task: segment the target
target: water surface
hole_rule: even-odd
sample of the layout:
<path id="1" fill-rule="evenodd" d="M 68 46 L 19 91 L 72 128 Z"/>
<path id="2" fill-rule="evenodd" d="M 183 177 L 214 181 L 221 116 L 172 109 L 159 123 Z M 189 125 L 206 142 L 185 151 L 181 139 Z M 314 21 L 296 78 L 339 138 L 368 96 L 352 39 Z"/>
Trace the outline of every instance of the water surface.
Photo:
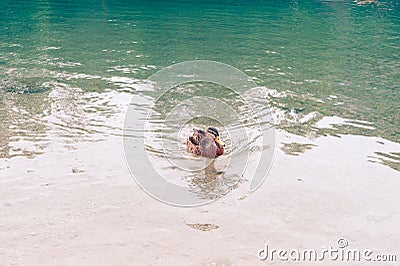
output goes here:
<path id="1" fill-rule="evenodd" d="M 290 133 L 312 139 L 327 135 L 338 136 L 345 134 L 373 136 L 396 142 L 400 140 L 400 5 L 398 1 L 381 1 L 366 5 L 359 5 L 351 1 L 219 1 L 200 2 L 194 1 L 47 1 L 43 0 L 27 1 L 4 0 L 0 4 L 0 158 L 22 157 L 33 158 L 41 154 L 54 152 L 67 153 L 82 148 L 83 143 L 106 143 L 122 137 L 124 111 L 132 96 L 138 97 L 133 104 L 146 115 L 151 102 L 151 96 L 143 90 L 144 80 L 157 71 L 174 63 L 198 59 L 214 60 L 229 64 L 243 71 L 264 88 L 264 93 L 254 96 L 256 100 L 269 102 L 273 109 L 276 127 Z M 399 151 L 394 150 L 390 153 L 376 153 L 376 160 L 399 171 Z M 300 146 L 295 143 L 283 143 L 283 150 L 292 155 L 297 155 L 312 149 L 313 145 Z M 179 92 L 171 96 L 179 99 Z"/>

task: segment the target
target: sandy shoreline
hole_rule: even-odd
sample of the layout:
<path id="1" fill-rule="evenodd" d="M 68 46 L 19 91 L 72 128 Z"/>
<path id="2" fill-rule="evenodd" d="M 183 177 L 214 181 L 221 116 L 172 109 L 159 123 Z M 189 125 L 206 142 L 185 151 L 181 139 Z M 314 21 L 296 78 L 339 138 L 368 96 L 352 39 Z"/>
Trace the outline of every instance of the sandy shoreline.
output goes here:
<path id="1" fill-rule="evenodd" d="M 256 252 L 267 244 L 271 248 L 298 249 L 313 248 L 317 250 L 324 246 L 335 246 L 338 238 L 346 238 L 350 248 L 369 249 L 382 254 L 396 254 L 400 245 L 400 213 L 398 187 L 400 174 L 389 167 L 369 162 L 368 158 L 378 149 L 399 150 L 399 144 L 376 138 L 344 136 L 342 138 L 328 137 L 316 139 L 313 143 L 317 145 L 299 156 L 287 156 L 279 149 L 267 181 L 254 193 L 247 193 L 248 181 L 225 197 L 212 204 L 196 208 L 179 208 L 166 205 L 155 200 L 143 192 L 130 177 L 123 158 L 122 150 L 114 148 L 105 163 L 92 163 L 101 158 L 87 156 L 95 149 L 109 149 L 105 145 L 92 144 L 69 154 L 57 153 L 40 155 L 35 159 L 16 158 L 1 161 L 0 168 L 1 218 L 0 225 L 0 260 L 3 265 L 55 265 L 89 264 L 102 265 L 166 264 L 254 265 L 254 263 L 267 264 L 279 264 L 284 262 L 259 261 Z M 201 231 L 186 224 L 206 223 L 218 226 L 217 230 Z M 280 142 L 302 141 L 280 131 L 277 137 Z M 338 263 L 326 260 L 323 265 Z M 397 263 L 384 263 L 391 266 Z"/>

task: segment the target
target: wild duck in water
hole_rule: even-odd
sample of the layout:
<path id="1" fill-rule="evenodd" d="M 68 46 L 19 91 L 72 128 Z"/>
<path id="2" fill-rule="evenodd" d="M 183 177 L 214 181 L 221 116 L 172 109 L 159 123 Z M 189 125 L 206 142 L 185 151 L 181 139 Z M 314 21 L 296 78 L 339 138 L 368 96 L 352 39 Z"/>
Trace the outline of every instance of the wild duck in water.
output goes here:
<path id="1" fill-rule="evenodd" d="M 225 144 L 221 141 L 219 137 L 219 133 L 217 129 L 210 126 L 206 131 L 199 129 L 193 129 L 193 134 L 187 138 L 187 147 L 188 151 L 198 156 L 201 156 L 209 158 L 216 158 L 224 153 L 224 148 Z"/>

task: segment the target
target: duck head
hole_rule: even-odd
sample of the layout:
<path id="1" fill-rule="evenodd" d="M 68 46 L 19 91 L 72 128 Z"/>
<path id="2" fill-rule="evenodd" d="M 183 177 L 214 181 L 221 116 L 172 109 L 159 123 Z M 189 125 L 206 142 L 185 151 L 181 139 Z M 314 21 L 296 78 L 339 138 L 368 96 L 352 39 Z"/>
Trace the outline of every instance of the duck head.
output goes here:
<path id="1" fill-rule="evenodd" d="M 207 130 L 207 135 L 214 139 L 215 143 L 221 147 L 221 148 L 226 146 L 225 145 L 220 139 L 219 134 L 219 133 L 217 129 L 213 127 L 209 127 Z"/>

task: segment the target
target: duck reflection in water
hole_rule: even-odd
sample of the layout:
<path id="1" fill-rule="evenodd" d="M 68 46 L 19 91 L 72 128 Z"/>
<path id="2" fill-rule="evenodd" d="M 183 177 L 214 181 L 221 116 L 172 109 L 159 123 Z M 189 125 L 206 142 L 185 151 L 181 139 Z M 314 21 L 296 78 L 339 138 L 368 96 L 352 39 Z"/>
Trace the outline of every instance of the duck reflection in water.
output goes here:
<path id="1" fill-rule="evenodd" d="M 207 199 L 216 199 L 220 198 L 228 193 L 233 189 L 236 188 L 240 180 L 240 176 L 235 174 L 227 174 L 222 171 L 218 171 L 215 165 L 215 161 L 215 159 L 207 160 L 207 166 L 203 169 L 192 173 L 186 177 L 189 185 L 190 191 L 195 194 L 200 198 Z"/>

